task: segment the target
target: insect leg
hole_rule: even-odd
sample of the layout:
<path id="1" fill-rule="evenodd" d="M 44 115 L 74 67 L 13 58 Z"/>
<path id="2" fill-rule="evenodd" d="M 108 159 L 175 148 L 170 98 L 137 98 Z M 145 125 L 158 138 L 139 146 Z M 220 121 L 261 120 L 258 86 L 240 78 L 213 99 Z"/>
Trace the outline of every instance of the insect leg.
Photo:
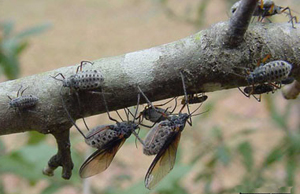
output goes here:
<path id="1" fill-rule="evenodd" d="M 100 88 L 101 90 L 101 92 L 104 104 L 107 114 L 110 120 L 115 121 L 116 123 L 120 123 L 118 121 L 110 116 L 108 107 L 106 102 L 104 93 L 102 92 L 102 88 Z"/>
<path id="2" fill-rule="evenodd" d="M 60 75 L 64 80 L 65 78 L 62 73 L 58 73 L 58 74 L 54 76 L 49 76 L 59 81 L 63 81 L 57 78 L 56 77 Z"/>
<path id="3" fill-rule="evenodd" d="M 159 113 L 162 113 L 160 114 L 165 115 L 163 116 L 167 118 L 167 115 L 166 115 L 162 112 L 157 109 L 147 97 L 144 93 L 139 86 L 137 86 L 140 92 L 143 96 L 147 102 L 148 104 L 149 105 L 156 111 Z"/>
<path id="4" fill-rule="evenodd" d="M 182 72 L 180 72 L 181 77 L 183 86 L 184 93 L 185 103 L 187 107 L 188 113 L 190 115 L 192 115 L 190 113 L 188 101 L 186 89 L 184 78 L 184 76 Z M 192 121 L 191 117 L 189 118 L 190 120 L 190 125 L 192 125 Z M 181 110 L 179 112 L 180 114 L 183 108 L 181 108 Z"/>
<path id="5" fill-rule="evenodd" d="M 249 98 L 250 97 L 250 93 L 248 94 L 241 90 L 240 87 L 238 87 L 239 91 L 247 97 Z M 253 90 L 253 89 L 252 88 L 252 90 Z"/>
<path id="6" fill-rule="evenodd" d="M 62 101 L 63 107 L 66 112 L 68 117 L 71 122 L 82 136 L 86 139 L 87 139 L 85 135 L 84 134 L 76 124 L 74 120 L 72 118 L 69 112 L 66 107 L 66 105 L 64 101 L 62 93 L 62 88 L 64 87 L 61 87 L 60 94 L 61 99 Z"/>

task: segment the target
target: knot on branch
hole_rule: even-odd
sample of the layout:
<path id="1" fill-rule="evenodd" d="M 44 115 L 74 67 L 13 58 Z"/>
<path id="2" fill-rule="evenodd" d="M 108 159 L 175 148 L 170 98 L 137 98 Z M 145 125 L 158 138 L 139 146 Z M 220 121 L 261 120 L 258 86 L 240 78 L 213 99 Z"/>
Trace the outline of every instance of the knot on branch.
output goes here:
<path id="1" fill-rule="evenodd" d="M 64 130 L 60 132 L 52 132 L 52 133 L 55 138 L 57 142 L 58 147 L 58 151 L 56 155 L 55 155 L 49 160 L 48 165 L 44 168 L 43 173 L 44 174 L 48 176 L 53 176 L 55 169 L 60 166 L 63 168 L 62 173 L 62 178 L 66 179 L 70 179 L 74 165 L 72 161 L 70 148 L 71 146 L 69 138 L 69 128 L 68 130 Z"/>

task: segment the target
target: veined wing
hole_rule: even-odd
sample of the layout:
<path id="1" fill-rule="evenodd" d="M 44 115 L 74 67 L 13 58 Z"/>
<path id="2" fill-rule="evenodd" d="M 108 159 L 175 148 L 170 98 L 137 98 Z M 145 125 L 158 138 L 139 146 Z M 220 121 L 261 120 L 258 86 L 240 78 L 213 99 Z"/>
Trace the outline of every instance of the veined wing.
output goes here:
<path id="1" fill-rule="evenodd" d="M 146 188 L 151 189 L 162 179 L 173 169 L 175 163 L 176 155 L 177 150 L 181 135 L 181 132 L 177 131 L 174 135 L 170 136 L 170 138 L 165 144 L 156 156 L 149 168 L 146 175 L 145 180 L 145 184 Z"/>
<path id="2" fill-rule="evenodd" d="M 126 140 L 125 138 L 121 138 L 116 140 L 111 143 L 107 144 L 107 146 L 103 147 L 103 148 L 96 151 L 90 156 L 88 157 L 82 165 L 79 172 L 81 178 L 87 178 L 95 175 L 102 172 L 108 168 L 113 159 L 117 152 Z"/>

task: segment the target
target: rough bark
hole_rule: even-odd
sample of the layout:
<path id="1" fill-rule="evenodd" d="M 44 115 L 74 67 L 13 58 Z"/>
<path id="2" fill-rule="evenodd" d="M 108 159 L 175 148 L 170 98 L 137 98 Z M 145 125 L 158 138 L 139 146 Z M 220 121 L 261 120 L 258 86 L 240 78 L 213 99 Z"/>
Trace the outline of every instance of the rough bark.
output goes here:
<path id="1" fill-rule="evenodd" d="M 186 86 L 189 93 L 210 92 L 247 85 L 246 81 L 243 77 L 235 75 L 241 73 L 243 68 L 247 67 L 254 68 L 258 61 L 268 54 L 272 55 L 271 60 L 284 60 L 293 64 L 292 74 L 299 82 L 300 78 L 300 25 L 296 24 L 294 29 L 290 23 L 252 23 L 247 30 L 248 23 L 245 24 L 247 31 L 240 26 L 241 31 L 237 36 L 239 40 L 233 48 L 228 41 L 228 33 L 233 38 L 233 21 L 244 20 L 248 21 L 249 14 L 254 13 L 246 7 L 243 13 L 235 14 L 237 18 L 232 19 L 228 22 L 220 22 L 207 29 L 185 38 L 171 43 L 114 57 L 101 59 L 94 61 L 94 65 L 85 65 L 83 69 L 96 69 L 102 72 L 104 77 L 103 90 L 107 93 L 106 98 L 110 110 L 114 110 L 135 105 L 138 91 L 136 86 L 139 85 L 149 98 L 153 101 L 164 99 L 183 94 L 179 71 L 183 71 L 186 78 Z M 0 102 L 4 108 L 0 109 L 0 135 L 23 132 L 33 130 L 46 134 L 53 133 L 59 145 L 59 151 L 56 158 L 60 158 L 62 153 L 67 153 L 67 164 L 59 159 L 49 161 L 50 169 L 54 169 L 58 166 L 65 166 L 63 178 L 69 178 L 73 165 L 70 157 L 69 146 L 63 145 L 58 134 L 68 131 L 71 125 L 62 106 L 60 95 L 62 83 L 50 77 L 60 73 L 67 77 L 75 73 L 78 65 L 75 65 L 11 81 L 0 83 Z M 34 94 L 40 99 L 33 112 L 18 112 L 11 109 L 7 110 L 9 100 L 6 95 L 15 96 L 20 86 L 29 87 L 24 94 Z M 101 96 L 84 92 L 79 92 L 82 113 L 85 117 L 105 112 Z M 69 95 L 69 89 L 63 88 L 62 92 L 68 108 L 72 116 L 75 120 L 81 117 L 75 93 Z M 253 0 L 244 0 L 249 4 L 253 4 Z M 61 138 L 68 139 L 65 134 Z"/>

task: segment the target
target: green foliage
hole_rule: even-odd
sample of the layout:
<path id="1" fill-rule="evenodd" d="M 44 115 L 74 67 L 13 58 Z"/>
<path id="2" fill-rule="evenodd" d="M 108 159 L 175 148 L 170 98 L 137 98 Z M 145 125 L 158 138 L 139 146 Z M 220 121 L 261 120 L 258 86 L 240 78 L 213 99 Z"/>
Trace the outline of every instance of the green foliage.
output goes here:
<path id="1" fill-rule="evenodd" d="M 19 58 L 21 53 L 27 48 L 29 44 L 28 37 L 31 36 L 39 34 L 43 32 L 49 28 L 50 26 L 49 24 L 45 24 L 34 27 L 27 29 L 24 30 L 16 34 L 13 32 L 15 24 L 11 21 L 1 22 L 0 25 L 0 73 L 2 72 L 9 79 L 14 79 L 18 77 L 20 73 L 20 65 Z"/>

